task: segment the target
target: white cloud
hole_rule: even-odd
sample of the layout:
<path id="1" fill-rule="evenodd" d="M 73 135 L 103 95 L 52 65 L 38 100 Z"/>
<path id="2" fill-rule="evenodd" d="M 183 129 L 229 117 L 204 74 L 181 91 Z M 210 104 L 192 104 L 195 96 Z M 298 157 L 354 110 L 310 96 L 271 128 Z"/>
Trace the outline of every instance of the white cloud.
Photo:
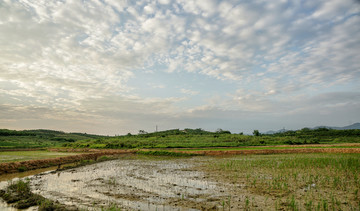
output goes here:
<path id="1" fill-rule="evenodd" d="M 164 4 L 165 5 L 170 3 L 172 1 L 170 0 L 159 0 L 158 1 L 160 4 Z"/>
<path id="2" fill-rule="evenodd" d="M 192 90 L 188 89 L 186 89 L 182 88 L 180 91 L 181 93 L 189 95 L 196 95 L 200 93 L 197 91 Z"/>
<path id="3" fill-rule="evenodd" d="M 18 110 L 38 108 L 45 109 L 48 114 L 44 119 L 50 117 L 52 112 L 55 116 L 63 109 L 69 112 L 69 116 L 78 112 L 78 108 L 85 113 L 90 110 L 93 116 L 108 117 L 99 109 L 90 107 L 87 103 L 95 100 L 99 107 L 111 107 L 107 112 L 119 114 L 118 119 L 127 113 L 135 113 L 142 110 L 141 115 L 145 116 L 158 110 L 163 112 L 153 114 L 164 118 L 184 115 L 178 102 L 191 104 L 194 111 L 200 108 L 211 108 L 219 111 L 258 112 L 284 111 L 290 113 L 302 108 L 288 101 L 303 97 L 307 98 L 337 91 L 344 93 L 359 87 L 357 80 L 360 76 L 359 37 L 354 35 L 360 34 L 360 6 L 357 2 L 350 0 L 341 1 L 337 0 L 308 2 L 294 1 L 253 1 L 239 2 L 227 1 L 159 0 L 155 2 L 141 1 L 136 2 L 107 0 L 101 1 L 22 1 L 4 1 L 0 6 L 0 93 L 2 97 L 1 105 L 6 105 L 6 110 L 13 114 L 8 108 L 12 105 Z M 174 88 L 172 84 L 144 81 L 139 82 L 168 92 L 165 96 L 177 96 L 173 98 L 158 98 L 154 95 L 142 100 L 138 90 L 128 84 L 129 80 L 148 72 L 168 74 L 174 77 L 179 77 L 188 74 L 196 77 L 196 81 L 189 77 L 183 87 L 193 87 L 198 91 Z M 222 90 L 224 96 L 218 101 L 208 101 L 202 98 L 193 104 L 185 101 L 193 98 L 178 98 L 178 94 L 205 96 L 219 93 L 210 80 L 218 80 L 225 84 L 232 84 L 232 89 Z M 331 108 L 338 107 L 357 106 L 357 101 L 347 104 L 341 104 L 340 95 L 332 95 L 336 102 L 331 104 Z M 113 108 L 116 104 L 122 105 L 120 111 Z M 324 107 L 327 99 L 321 97 Z M 110 101 L 109 96 L 119 101 Z M 80 118 L 92 119 L 86 115 Z M 101 100 L 107 101 L 102 106 Z"/>

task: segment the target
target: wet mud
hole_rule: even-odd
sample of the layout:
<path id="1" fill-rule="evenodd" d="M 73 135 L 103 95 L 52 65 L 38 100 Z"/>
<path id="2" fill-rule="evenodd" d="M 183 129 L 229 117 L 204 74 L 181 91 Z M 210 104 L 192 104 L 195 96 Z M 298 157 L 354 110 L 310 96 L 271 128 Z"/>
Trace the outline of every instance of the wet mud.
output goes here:
<path id="1" fill-rule="evenodd" d="M 214 210 L 221 209 L 223 205 L 221 204 L 227 196 L 228 187 L 226 185 L 207 180 L 206 175 L 201 171 L 196 170 L 197 166 L 201 165 L 205 158 L 195 158 L 164 160 L 131 160 L 122 159 L 103 162 L 60 172 L 48 173 L 32 177 L 32 186 L 33 192 L 52 200 L 56 200 L 62 204 L 71 206 L 75 205 L 82 209 L 97 210 L 101 210 L 101 208 L 114 206 L 124 210 Z"/>

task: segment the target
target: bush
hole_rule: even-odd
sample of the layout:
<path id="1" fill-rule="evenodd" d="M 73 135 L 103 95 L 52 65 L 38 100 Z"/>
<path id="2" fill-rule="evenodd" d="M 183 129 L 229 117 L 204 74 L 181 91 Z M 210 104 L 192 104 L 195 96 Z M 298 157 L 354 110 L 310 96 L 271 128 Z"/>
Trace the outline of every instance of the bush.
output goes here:
<path id="1" fill-rule="evenodd" d="M 27 167 L 23 166 L 20 166 L 18 169 L 19 172 L 22 172 L 27 171 Z"/>
<path id="2" fill-rule="evenodd" d="M 21 180 L 19 180 L 15 183 L 13 183 L 8 186 L 8 190 L 9 190 L 18 194 L 22 195 L 26 195 L 30 194 L 30 184 L 29 186 L 30 181 L 29 180 L 25 181 Z"/>
<path id="3" fill-rule="evenodd" d="M 56 210 L 58 206 L 57 206 L 51 201 L 47 199 L 46 199 L 42 201 L 39 206 L 38 210 L 41 211 L 51 211 Z"/>

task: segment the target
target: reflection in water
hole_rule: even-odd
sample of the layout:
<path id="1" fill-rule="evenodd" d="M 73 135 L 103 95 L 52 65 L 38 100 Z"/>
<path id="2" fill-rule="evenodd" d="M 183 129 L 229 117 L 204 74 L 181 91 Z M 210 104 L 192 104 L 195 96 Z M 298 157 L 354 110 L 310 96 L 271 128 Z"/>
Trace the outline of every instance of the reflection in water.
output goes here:
<path id="1" fill-rule="evenodd" d="M 2 181 L 6 181 L 11 180 L 15 178 L 23 178 L 29 176 L 30 176 L 41 173 L 49 171 L 55 170 L 58 168 L 55 166 L 52 167 L 44 168 L 33 170 L 23 172 L 15 173 L 0 175 L 0 182 Z"/>

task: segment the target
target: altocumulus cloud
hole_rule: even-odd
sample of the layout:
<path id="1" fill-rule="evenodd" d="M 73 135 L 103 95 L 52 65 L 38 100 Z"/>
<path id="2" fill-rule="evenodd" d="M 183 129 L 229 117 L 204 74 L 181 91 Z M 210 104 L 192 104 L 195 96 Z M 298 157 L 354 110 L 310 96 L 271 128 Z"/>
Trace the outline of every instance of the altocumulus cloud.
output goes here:
<path id="1" fill-rule="evenodd" d="M 360 73 L 360 35 L 360 3 L 354 0 L 304 1 L 276 0 L 272 1 L 194 0 L 125 1 L 105 0 L 81 1 L 11 0 L 2 0 L 0 7 L 0 127 L 18 129 L 41 128 L 109 134 L 133 132 L 143 129 L 152 131 L 156 124 L 165 129 L 172 128 L 199 127 L 212 130 L 220 127 L 237 132 L 255 129 L 266 130 L 284 126 L 292 128 L 321 124 L 342 125 L 359 121 L 360 113 L 359 83 Z"/>

